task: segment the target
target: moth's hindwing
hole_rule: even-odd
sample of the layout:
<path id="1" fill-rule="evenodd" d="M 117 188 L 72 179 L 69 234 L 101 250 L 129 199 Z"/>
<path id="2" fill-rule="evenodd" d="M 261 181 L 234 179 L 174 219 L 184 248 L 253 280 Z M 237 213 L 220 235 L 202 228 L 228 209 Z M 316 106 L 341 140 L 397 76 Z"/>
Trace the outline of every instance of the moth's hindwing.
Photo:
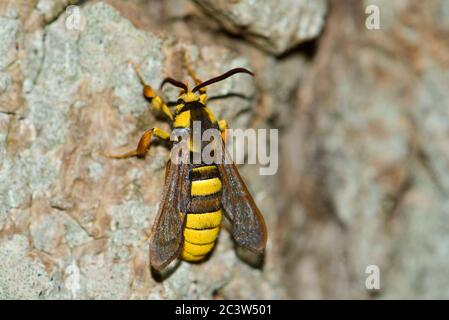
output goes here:
<path id="1" fill-rule="evenodd" d="M 222 203 L 225 215 L 232 224 L 232 233 L 233 237 L 238 244 L 254 252 L 260 253 L 264 251 L 267 239 L 267 231 L 264 219 L 247 188 L 229 154 L 227 151 L 223 142 L 221 142 L 222 158 L 221 163 L 217 165 L 223 185 L 222 190 Z"/>

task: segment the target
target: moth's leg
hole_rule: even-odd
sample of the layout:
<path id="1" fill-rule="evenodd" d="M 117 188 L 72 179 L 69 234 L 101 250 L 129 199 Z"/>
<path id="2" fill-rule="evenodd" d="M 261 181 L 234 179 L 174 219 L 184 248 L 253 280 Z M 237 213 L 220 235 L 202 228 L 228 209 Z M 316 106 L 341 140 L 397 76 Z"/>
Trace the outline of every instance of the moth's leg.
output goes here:
<path id="1" fill-rule="evenodd" d="M 145 131 L 140 140 L 136 149 L 123 154 L 115 155 L 108 155 L 108 157 L 116 159 L 123 159 L 136 156 L 137 157 L 144 157 L 150 148 L 151 138 L 153 136 L 160 139 L 164 141 L 170 141 L 170 135 L 166 132 L 158 128 L 152 128 L 152 129 Z"/>
<path id="2" fill-rule="evenodd" d="M 184 58 L 184 64 L 190 77 L 192 78 L 196 86 L 197 85 L 198 85 L 202 83 L 202 82 L 198 77 L 191 63 L 186 49 L 183 56 Z M 200 96 L 200 101 L 204 104 L 206 103 L 207 97 L 207 89 L 208 88 L 204 87 L 199 90 Z"/>
<path id="3" fill-rule="evenodd" d="M 155 111 L 163 115 L 164 116 L 171 122 L 173 121 L 173 115 L 168 107 L 165 103 L 160 96 L 158 96 L 152 87 L 144 82 L 144 80 L 138 68 L 132 63 L 131 63 L 141 84 L 143 85 L 143 93 L 145 97 L 151 101 L 152 107 Z"/>
<path id="4" fill-rule="evenodd" d="M 184 50 L 183 61 L 189 75 L 194 81 L 196 86 L 197 85 L 198 85 L 202 83 L 202 82 L 197 76 L 191 63 L 187 50 Z"/>
<path id="5" fill-rule="evenodd" d="M 223 142 L 226 144 L 226 140 L 227 136 L 226 132 L 228 128 L 228 124 L 226 120 L 223 119 L 218 121 L 219 130 L 220 130 Z"/>

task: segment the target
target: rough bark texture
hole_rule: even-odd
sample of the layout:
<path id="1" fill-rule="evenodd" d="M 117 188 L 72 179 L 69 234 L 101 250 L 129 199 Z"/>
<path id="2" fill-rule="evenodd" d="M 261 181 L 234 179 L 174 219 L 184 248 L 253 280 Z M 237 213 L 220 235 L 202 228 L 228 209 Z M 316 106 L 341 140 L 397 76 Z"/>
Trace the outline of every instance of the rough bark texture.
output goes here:
<path id="1" fill-rule="evenodd" d="M 324 18 L 326 11 L 327 0 L 318 0 L 314 1 L 302 0 L 284 0 L 280 1 L 260 0 L 256 2 L 251 0 L 236 1 L 220 0 L 196 0 L 196 2 L 208 12 L 210 16 L 218 20 L 229 32 L 243 36 L 270 52 L 280 54 L 300 43 L 314 38 L 319 34 L 324 23 Z"/>
<path id="2" fill-rule="evenodd" d="M 81 28 L 73 28 L 72 12 L 65 7 L 78 1 L 60 0 L 0 1 L 0 298 L 85 299 L 264 298 L 448 298 L 449 154 L 449 0 L 421 1 L 307 1 L 279 0 L 273 8 L 272 1 L 142 0 L 81 1 Z M 207 262 L 196 265 L 183 263 L 162 283 L 149 269 L 148 243 L 140 243 L 156 214 L 168 151 L 164 146 L 153 145 L 146 159 L 110 160 L 103 153 L 134 148 L 143 131 L 154 126 L 169 128 L 151 113 L 141 93 L 142 88 L 129 62 L 139 65 L 146 81 L 157 88 L 164 77 L 186 78 L 180 53 L 187 50 L 201 79 L 207 79 L 239 65 L 254 70 L 257 78 L 238 76 L 210 87 L 209 96 L 228 96 L 210 102 L 211 108 L 234 128 L 280 128 L 280 168 L 275 176 L 259 176 L 256 166 L 245 165 L 240 169 L 268 223 L 269 237 L 264 267 L 258 270 L 239 259 L 228 232 L 223 229 L 215 252 Z M 365 7 L 371 3 L 380 7 L 381 30 L 365 29 Z M 381 290 L 366 290 L 366 266 L 378 265 L 381 272 Z M 176 91 L 166 86 L 163 94 L 174 100 Z"/>

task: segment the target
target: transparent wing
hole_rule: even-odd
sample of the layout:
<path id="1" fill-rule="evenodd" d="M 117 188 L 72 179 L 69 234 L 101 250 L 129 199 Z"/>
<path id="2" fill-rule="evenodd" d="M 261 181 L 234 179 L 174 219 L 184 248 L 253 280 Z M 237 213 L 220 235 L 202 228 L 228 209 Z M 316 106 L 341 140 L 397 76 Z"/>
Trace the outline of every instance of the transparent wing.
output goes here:
<path id="1" fill-rule="evenodd" d="M 153 267 L 158 270 L 162 269 L 172 261 L 179 256 L 183 242 L 183 228 L 186 214 L 185 214 L 190 198 L 189 196 L 190 192 L 189 172 L 190 168 L 189 164 L 174 164 L 169 160 L 166 167 L 166 173 L 165 184 L 161 201 L 158 213 L 152 228 L 150 240 L 150 262 Z"/>
<path id="2" fill-rule="evenodd" d="M 238 244 L 254 252 L 262 252 L 265 248 L 267 237 L 267 232 L 265 222 L 263 217 L 256 205 L 232 160 L 223 143 L 221 143 L 222 157 L 221 164 L 217 164 L 223 184 L 222 191 L 222 205 L 225 211 L 226 216 L 232 224 L 232 233 L 233 237 Z"/>

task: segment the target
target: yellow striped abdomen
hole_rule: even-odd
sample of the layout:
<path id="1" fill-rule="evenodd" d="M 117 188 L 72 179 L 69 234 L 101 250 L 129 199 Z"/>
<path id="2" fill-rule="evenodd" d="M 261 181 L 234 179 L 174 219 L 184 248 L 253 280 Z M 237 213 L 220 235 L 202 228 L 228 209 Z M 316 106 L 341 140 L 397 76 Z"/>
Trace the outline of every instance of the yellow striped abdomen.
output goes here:
<path id="1" fill-rule="evenodd" d="M 218 171 L 216 166 L 200 166 L 202 167 L 193 168 L 191 174 L 192 183 L 191 192 L 191 202 L 190 210 L 187 214 L 184 232 L 184 245 L 182 253 L 182 258 L 187 261 L 200 261 L 213 249 L 220 230 L 220 226 L 222 218 L 222 212 L 220 199 L 222 183 L 218 176 Z"/>

